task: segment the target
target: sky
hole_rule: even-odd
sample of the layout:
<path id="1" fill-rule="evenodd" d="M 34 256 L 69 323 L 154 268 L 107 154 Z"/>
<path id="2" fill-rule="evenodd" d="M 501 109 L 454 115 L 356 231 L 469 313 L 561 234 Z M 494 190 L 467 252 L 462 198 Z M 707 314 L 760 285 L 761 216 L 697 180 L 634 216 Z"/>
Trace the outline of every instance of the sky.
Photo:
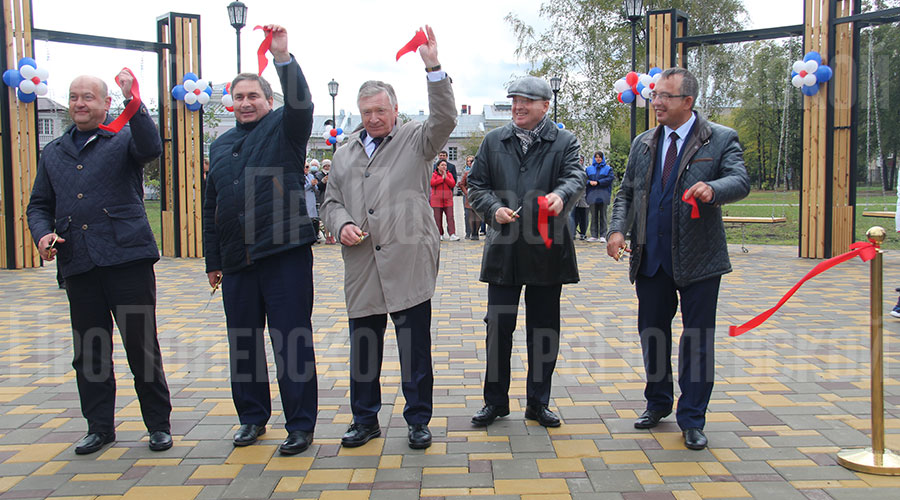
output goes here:
<path id="1" fill-rule="evenodd" d="M 335 102 L 337 109 L 356 113 L 355 96 L 361 82 L 372 79 L 383 80 L 395 86 L 401 112 L 414 114 L 427 109 L 424 67 L 419 54 L 408 54 L 395 62 L 396 51 L 410 39 L 417 28 L 429 23 L 435 31 L 440 62 L 453 80 L 457 105 L 470 104 L 473 113 L 480 114 L 484 105 L 505 100 L 505 84 L 531 69 L 527 61 L 518 60 L 514 53 L 516 41 L 504 17 L 511 12 L 539 30 L 548 24 L 538 16 L 541 0 L 454 0 L 450 2 L 428 2 L 404 0 L 349 0 L 322 2 L 271 0 L 242 0 L 248 7 L 247 25 L 241 32 L 242 71 L 257 71 L 256 51 L 264 35 L 251 29 L 258 24 L 279 23 L 288 30 L 290 48 L 305 72 L 318 114 L 329 114 L 332 102 L 326 84 L 333 78 L 341 85 Z M 156 1 L 119 3 L 96 0 L 33 0 L 34 28 L 156 42 L 156 18 L 171 11 L 201 15 L 201 78 L 217 83 L 229 82 L 236 72 L 235 32 L 228 22 L 226 7 L 230 0 Z M 156 97 L 157 54 L 36 41 L 34 54 L 38 65 L 49 68 L 50 97 L 65 105 L 69 81 L 81 74 L 96 74 L 115 89 L 113 78 L 124 65 L 132 69 L 141 83 L 145 101 Z M 751 19 L 750 29 L 802 24 L 802 0 L 744 0 Z M 271 63 L 263 74 L 278 91 L 277 78 Z"/>

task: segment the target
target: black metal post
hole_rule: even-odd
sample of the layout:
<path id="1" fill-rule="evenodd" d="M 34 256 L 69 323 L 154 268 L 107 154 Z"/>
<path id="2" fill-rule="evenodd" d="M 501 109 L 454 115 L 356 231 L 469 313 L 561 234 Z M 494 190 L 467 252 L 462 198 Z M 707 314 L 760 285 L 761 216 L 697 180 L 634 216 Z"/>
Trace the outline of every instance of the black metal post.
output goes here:
<path id="1" fill-rule="evenodd" d="M 237 57 L 237 73 L 240 74 L 241 72 L 241 44 L 240 29 L 236 27 L 236 37 L 237 43 L 236 47 L 237 53 L 236 51 Z"/>
<path id="2" fill-rule="evenodd" d="M 636 71 L 636 27 L 638 18 L 631 18 L 631 25 L 632 30 L 631 37 L 631 71 Z M 631 104 L 630 133 L 630 138 L 632 143 L 636 136 L 636 115 L 637 95 Z"/>
<path id="3" fill-rule="evenodd" d="M 337 128 L 336 119 L 335 102 L 336 96 L 332 95 L 333 110 L 332 117 L 333 128 L 336 130 Z M 333 147 L 333 155 L 336 151 L 336 142 L 332 145 Z"/>
<path id="4" fill-rule="evenodd" d="M 554 123 L 558 123 L 557 118 L 557 96 L 558 92 L 559 91 L 555 90 L 553 91 L 554 99 L 553 103 L 554 109 L 554 117 L 553 119 Z"/>

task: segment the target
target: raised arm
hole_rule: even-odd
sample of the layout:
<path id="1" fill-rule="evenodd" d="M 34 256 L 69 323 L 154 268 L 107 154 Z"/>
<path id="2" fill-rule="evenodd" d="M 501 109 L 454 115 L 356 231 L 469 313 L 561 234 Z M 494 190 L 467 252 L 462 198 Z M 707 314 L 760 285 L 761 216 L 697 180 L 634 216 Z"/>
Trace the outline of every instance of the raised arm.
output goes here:
<path id="1" fill-rule="evenodd" d="M 456 107 L 450 79 L 440 67 L 436 39 L 432 28 L 426 24 L 426 34 L 429 41 L 424 45 L 420 46 L 418 50 L 427 70 L 439 68 L 428 73 L 429 118 L 424 122 L 423 147 L 423 156 L 427 158 L 433 158 L 446 143 L 456 124 Z"/>
<path id="2" fill-rule="evenodd" d="M 162 152 L 161 139 L 156 125 L 153 121 L 146 106 L 142 103 L 139 109 L 128 122 L 131 133 L 131 142 L 129 146 L 129 153 L 139 164 L 143 165 L 159 157 Z M 116 82 L 120 88 L 125 99 L 125 107 L 134 97 L 132 90 L 134 79 L 131 72 L 123 68 L 117 76 Z"/>
<path id="3" fill-rule="evenodd" d="M 274 59 L 276 71 L 279 77 L 284 93 L 284 118 L 285 136 L 295 143 L 300 150 L 305 151 L 312 128 L 313 120 L 313 104 L 308 84 L 296 58 L 291 55 L 288 49 L 288 36 L 287 31 L 284 27 L 277 25 L 267 25 L 272 31 L 272 43 L 269 50 Z"/>

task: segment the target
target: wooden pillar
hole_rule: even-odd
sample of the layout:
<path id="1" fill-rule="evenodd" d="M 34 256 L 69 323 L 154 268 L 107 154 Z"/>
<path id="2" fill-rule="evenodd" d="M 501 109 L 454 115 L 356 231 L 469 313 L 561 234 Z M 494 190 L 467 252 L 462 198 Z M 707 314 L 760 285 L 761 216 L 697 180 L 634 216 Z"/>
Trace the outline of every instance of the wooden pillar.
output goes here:
<path id="1" fill-rule="evenodd" d="M 161 104 L 160 128 L 164 143 L 163 154 L 161 160 L 162 255 L 174 257 L 202 257 L 202 175 L 203 143 L 202 111 L 189 111 L 182 102 L 174 100 L 169 92 Z M 190 72 L 200 75 L 200 16 L 170 13 L 158 19 L 158 42 L 172 44 L 172 49 L 160 56 L 160 83 L 168 92 L 176 85 L 181 84 L 185 73 Z"/>
<path id="2" fill-rule="evenodd" d="M 676 37 L 682 37 L 687 35 L 687 17 L 681 12 L 675 9 L 649 11 L 645 21 L 646 28 L 647 52 L 648 67 L 642 71 L 646 72 L 653 67 L 658 67 L 664 70 L 673 67 L 687 67 L 686 49 L 682 43 L 676 43 Z M 656 120 L 655 113 L 648 113 L 648 126 L 652 128 L 658 125 Z"/>
<path id="3" fill-rule="evenodd" d="M 852 145 L 855 132 L 852 122 L 852 112 L 854 99 L 853 90 L 857 76 L 856 67 L 853 63 L 854 39 L 856 32 L 852 22 L 835 25 L 829 48 L 828 61 L 834 72 L 834 77 L 828 85 L 829 102 L 833 103 L 832 118 L 828 121 L 833 124 L 830 137 L 833 141 L 829 155 L 832 160 L 831 175 L 832 186 L 831 193 L 831 235 L 828 256 L 837 255 L 847 250 L 853 239 L 854 208 L 851 197 L 854 188 L 851 173 L 856 164 L 852 160 L 855 155 Z M 858 0 L 833 0 L 835 17 L 846 17 L 858 11 Z"/>
<path id="4" fill-rule="evenodd" d="M 20 102 L 16 95 L 16 89 L 1 85 L 7 94 L 0 98 L 0 126 L 2 137 L 2 154 L 0 160 L 0 232 L 0 266 L 10 269 L 37 267 L 41 265 L 41 260 L 27 225 L 26 211 L 37 169 L 38 149 L 38 140 L 36 128 L 37 101 L 28 104 Z M 17 67 L 20 58 L 33 56 L 31 0 L 3 0 L 2 15 L 2 27 L 5 49 L 0 56 L 0 72 Z"/>

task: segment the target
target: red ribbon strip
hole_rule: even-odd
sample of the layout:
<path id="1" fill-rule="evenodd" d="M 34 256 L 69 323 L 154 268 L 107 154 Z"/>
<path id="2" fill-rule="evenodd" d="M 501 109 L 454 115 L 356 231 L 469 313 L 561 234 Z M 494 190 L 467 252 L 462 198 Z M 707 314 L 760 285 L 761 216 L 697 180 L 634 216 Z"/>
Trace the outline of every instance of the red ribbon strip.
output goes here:
<path id="1" fill-rule="evenodd" d="M 682 200 L 692 206 L 691 219 L 699 219 L 700 217 L 699 207 L 696 199 L 692 196 L 689 197 L 688 194 L 689 189 L 683 193 Z"/>
<path id="2" fill-rule="evenodd" d="M 538 214 L 538 230 L 544 242 L 545 246 L 549 249 L 552 244 L 552 240 L 549 236 L 548 225 L 548 219 L 550 215 L 549 206 L 549 202 L 545 196 L 539 196 L 537 199 L 539 209 Z"/>
<path id="3" fill-rule="evenodd" d="M 729 336 L 738 336 L 760 325 L 768 319 L 785 303 L 789 300 L 792 296 L 805 282 L 823 272 L 837 265 L 853 258 L 859 256 L 863 262 L 867 262 L 875 257 L 877 250 L 877 246 L 870 242 L 856 242 L 850 246 L 851 251 L 824 261 L 818 264 L 788 291 L 774 307 L 766 311 L 740 326 L 729 326 Z"/>
<path id="4" fill-rule="evenodd" d="M 419 46 L 423 45 L 428 43 L 427 37 L 421 27 L 415 34 L 411 40 L 406 44 L 397 52 L 396 59 L 397 61 L 403 55 L 410 52 L 415 52 Z"/>
<path id="5" fill-rule="evenodd" d="M 257 75 L 261 76 L 268 63 L 266 56 L 266 53 L 269 49 L 271 45 L 273 36 L 272 33 L 272 29 L 257 25 L 254 30 L 260 29 L 264 31 L 265 37 L 263 41 L 260 45 L 257 51 L 259 71 Z"/>
<path id="6" fill-rule="evenodd" d="M 137 112 L 140 108 L 142 102 L 140 96 L 138 80 L 130 69 L 126 67 L 123 71 L 126 71 L 132 76 L 133 80 L 131 91 L 133 96 L 131 100 L 120 115 L 112 122 L 108 125 L 100 124 L 99 127 L 102 130 L 114 133 L 118 133 L 124 126 Z M 115 79 L 116 83 L 120 83 L 118 74 Z"/>

